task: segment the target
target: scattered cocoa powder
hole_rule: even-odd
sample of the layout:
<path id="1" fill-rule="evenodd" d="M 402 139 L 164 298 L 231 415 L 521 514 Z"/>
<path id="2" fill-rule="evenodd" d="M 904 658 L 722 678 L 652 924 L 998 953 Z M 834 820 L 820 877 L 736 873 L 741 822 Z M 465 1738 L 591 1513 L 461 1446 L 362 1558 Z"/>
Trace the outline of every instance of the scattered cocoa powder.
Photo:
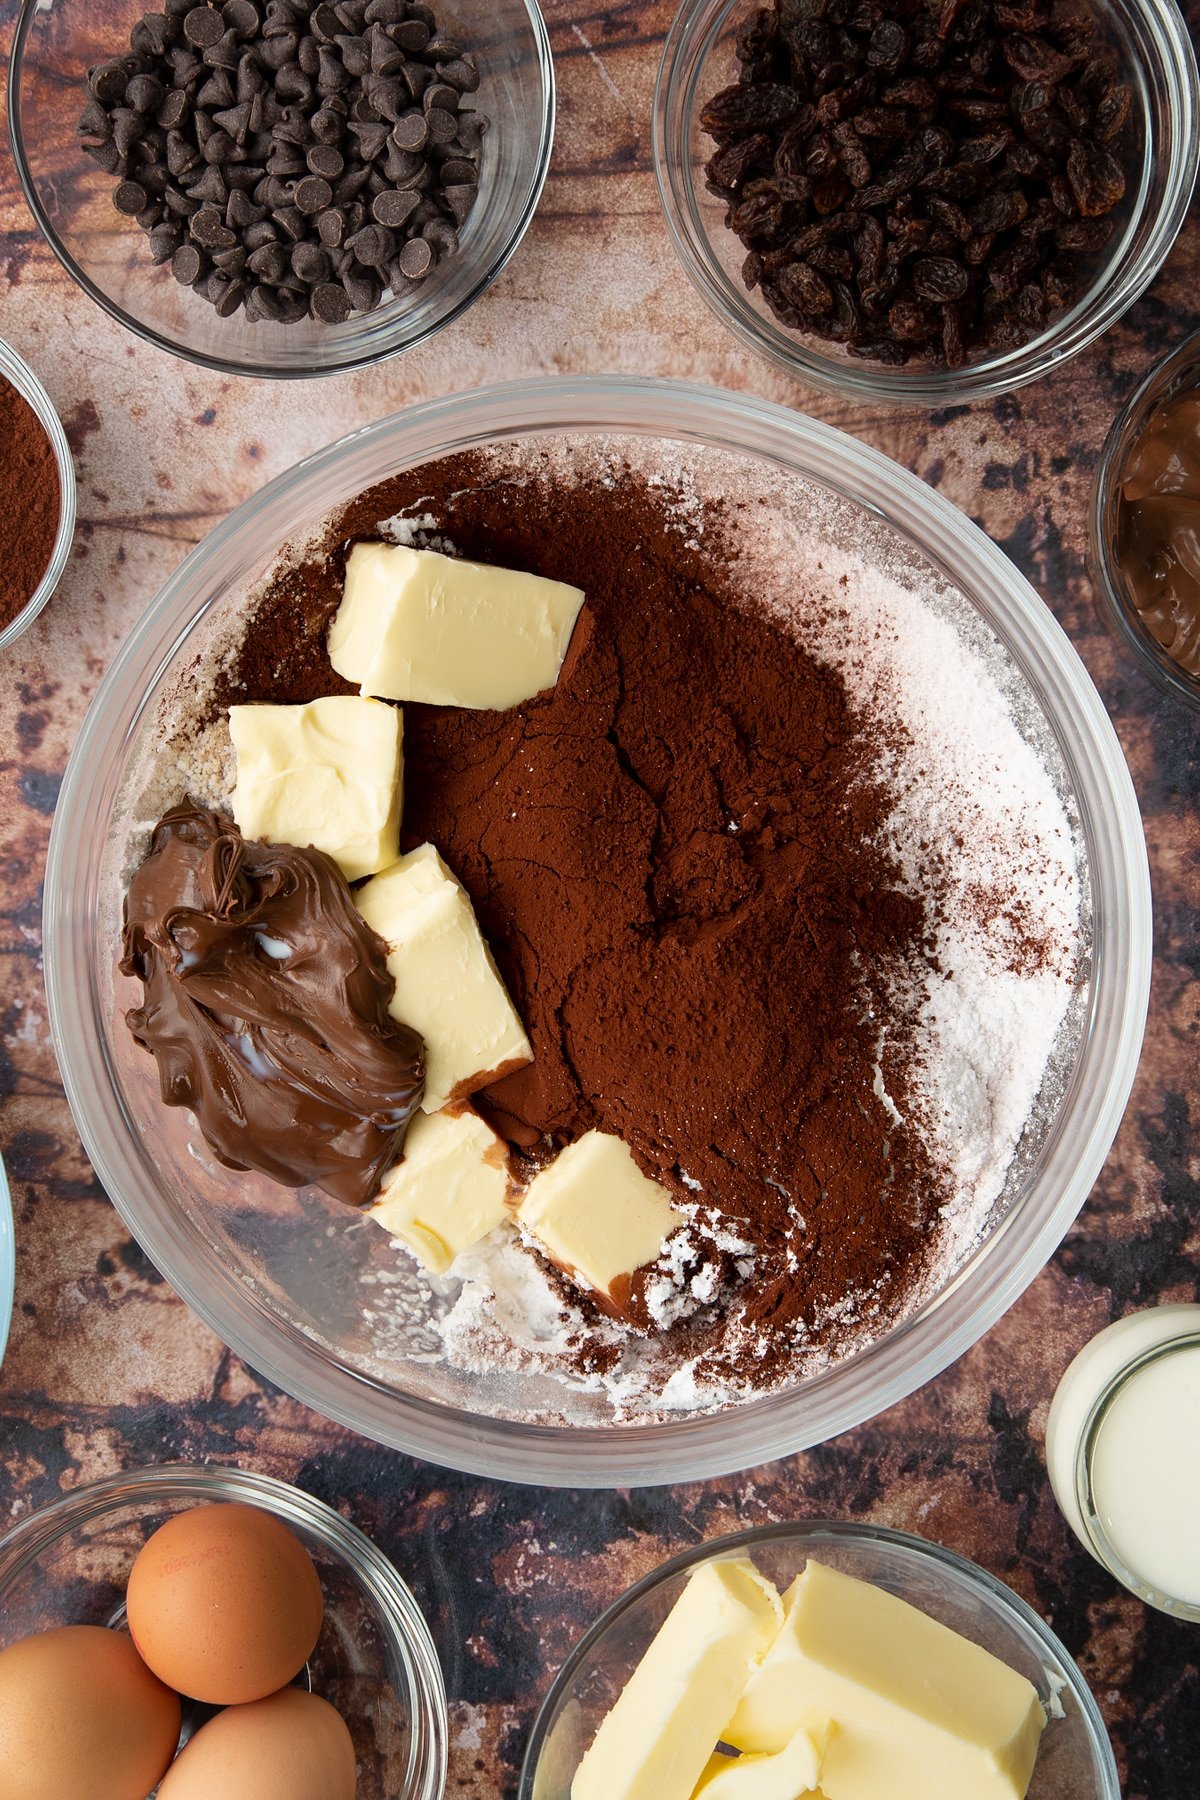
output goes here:
<path id="1" fill-rule="evenodd" d="M 61 513 L 61 492 L 54 450 L 48 435 L 30 405 L 11 383 L 0 376 L 0 631 L 9 625 L 26 606 L 40 584 L 53 553 Z"/>
<path id="2" fill-rule="evenodd" d="M 344 510 L 320 551 L 268 590 L 217 706 L 236 700 L 297 702 L 348 689 L 323 658 L 324 628 L 340 600 L 344 547 L 399 512 L 431 513 L 462 555 L 575 583 L 587 590 L 586 624 L 554 693 L 503 714 L 406 705 L 404 848 L 432 839 L 465 885 L 535 1049 L 534 1064 L 493 1085 L 478 1102 L 530 1166 L 592 1126 L 622 1135 L 648 1173 L 754 1248 L 753 1272 L 700 1317 L 670 1330 L 718 1371 L 756 1340 L 766 1384 L 851 1296 L 870 1293 L 881 1317 L 893 1315 L 923 1270 L 946 1180 L 876 1089 L 880 1026 L 888 1020 L 888 975 L 927 958 L 925 914 L 875 844 L 892 800 L 876 769 L 878 737 L 853 711 L 841 679 L 740 592 L 713 530 L 685 540 L 665 494 L 629 472 L 613 488 L 560 489 L 551 478 L 509 484 L 465 455 L 426 466 L 365 493 Z M 888 1085 L 900 1115 L 907 1115 L 902 1058 L 888 1056 Z"/>

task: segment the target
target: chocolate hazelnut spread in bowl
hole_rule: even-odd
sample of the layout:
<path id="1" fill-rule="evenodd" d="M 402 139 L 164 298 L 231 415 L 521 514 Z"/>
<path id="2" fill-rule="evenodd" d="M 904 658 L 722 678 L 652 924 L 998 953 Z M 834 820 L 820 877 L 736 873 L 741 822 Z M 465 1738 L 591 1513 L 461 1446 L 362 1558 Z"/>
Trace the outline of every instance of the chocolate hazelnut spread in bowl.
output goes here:
<path id="1" fill-rule="evenodd" d="M 226 1342 L 295 1396 L 382 1442 L 497 1477 L 578 1484 L 669 1482 L 748 1465 L 835 1435 L 901 1397 L 978 1339 L 1040 1269 L 1084 1201 L 1119 1123 L 1140 1049 L 1148 982 L 1149 904 L 1143 838 L 1128 774 L 1098 697 L 1047 609 L 984 536 L 913 477 L 837 432 L 757 401 L 673 383 L 597 380 L 519 384 L 412 409 L 310 459 L 235 514 L 184 563 L 127 643 L 85 723 L 56 818 L 46 897 L 47 976 L 57 1051 L 80 1132 L 107 1190 L 151 1258 Z M 345 754 L 345 803 L 307 779 L 291 820 L 276 775 L 326 756 L 331 730 L 389 731 L 396 764 L 403 698 L 398 820 L 358 739 Z M 502 619 L 514 593 L 546 623 L 525 689 L 510 684 L 504 633 L 486 656 L 485 591 Z M 395 678 L 362 635 L 385 590 L 438 671 Z M 255 1128 L 256 1107 L 286 1118 L 281 1078 L 303 1084 L 307 1143 Z M 333 980 L 319 972 L 321 923 L 296 892 L 330 908 Z M 336 840 L 369 804 L 376 822 L 350 855 Z M 205 1119 L 227 1071 L 235 1118 Z M 469 629 L 432 629 L 460 603 L 476 607 Z M 154 859 L 179 838 L 191 847 L 174 874 Z M 156 1033 L 154 982 L 175 1010 Z"/>

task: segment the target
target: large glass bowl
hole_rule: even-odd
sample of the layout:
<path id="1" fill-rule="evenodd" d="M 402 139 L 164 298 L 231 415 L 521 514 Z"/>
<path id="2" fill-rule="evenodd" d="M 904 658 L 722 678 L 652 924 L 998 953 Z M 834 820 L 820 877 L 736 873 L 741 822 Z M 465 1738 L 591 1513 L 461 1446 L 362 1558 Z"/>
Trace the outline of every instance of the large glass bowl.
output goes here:
<path id="1" fill-rule="evenodd" d="M 689 278 L 717 317 L 746 345 L 787 375 L 862 402 L 936 407 L 1002 393 L 1038 379 L 1087 347 L 1127 310 L 1157 274 L 1185 221 L 1200 161 L 1200 75 L 1190 32 L 1174 0 L 1089 0 L 1135 94 L 1134 171 L 1111 244 L 1090 271 L 1080 299 L 1032 340 L 1014 351 L 978 354 L 956 371 L 919 364 L 895 368 L 861 360 L 781 326 L 756 290 L 747 290 L 739 275 L 746 249 L 724 223 L 725 202 L 706 190 L 704 170 L 715 146 L 700 128 L 700 113 L 711 97 L 736 79 L 735 39 L 755 0 L 683 0 L 664 45 L 654 101 L 653 159 L 659 194 L 674 247 Z"/>
<path id="2" fill-rule="evenodd" d="M 120 322 L 158 347 L 225 374 L 300 378 L 332 374 L 372 364 L 414 347 L 460 316 L 493 282 L 520 243 L 540 197 L 550 159 L 555 117 L 554 72 L 546 29 L 536 0 L 495 0 L 484 12 L 458 0 L 438 0 L 438 22 L 477 55 L 481 84 L 471 103 L 491 119 L 480 166 L 479 197 L 462 232 L 460 251 L 440 265 L 414 298 L 395 300 L 340 325 L 249 323 L 243 311 L 223 321 L 208 303 L 176 282 L 168 265 L 153 266 L 143 232 L 113 207 L 114 182 L 84 152 L 76 133 L 89 67 L 127 50 L 132 26 L 152 8 L 145 0 L 23 0 L 9 71 L 9 122 L 15 162 L 27 200 L 51 248 L 81 287 Z"/>
<path id="3" fill-rule="evenodd" d="M 1111 724 L 1076 654 L 1040 599 L 1001 552 L 954 507 L 886 458 L 829 427 L 753 399 L 673 382 L 585 378 L 515 384 L 421 405 L 356 433 L 283 475 L 214 530 L 180 567 L 127 639 L 88 714 L 64 781 L 49 849 L 45 907 L 45 960 L 52 1028 L 64 1082 L 83 1141 L 110 1196 L 152 1260 L 226 1343 L 292 1395 L 369 1436 L 444 1464 L 505 1478 L 573 1486 L 668 1483 L 752 1465 L 830 1437 L 879 1412 L 949 1364 L 1009 1307 L 1043 1265 L 1082 1206 L 1113 1139 L 1137 1065 L 1148 993 L 1151 935 L 1145 844 L 1132 784 Z M 122 868 L 145 782 L 160 765 L 159 700 L 190 667 L 214 620 L 234 614 L 283 546 L 332 508 L 394 472 L 474 446 L 571 432 L 651 440 L 673 455 L 681 441 L 735 457 L 753 479 L 804 478 L 815 531 L 834 494 L 849 497 L 851 526 L 864 542 L 878 533 L 880 559 L 907 554 L 949 578 L 976 630 L 1006 648 L 1019 700 L 1056 753 L 1077 808 L 1092 914 L 1091 975 L 1085 1010 L 1053 1108 L 980 1245 L 906 1322 L 790 1390 L 708 1416 L 681 1416 L 663 1425 L 616 1423 L 597 1395 L 568 1395 L 542 1377 L 469 1375 L 446 1361 L 437 1338 L 408 1328 L 412 1267 L 378 1230 L 310 1189 L 296 1196 L 259 1178 L 233 1176 L 214 1165 L 186 1112 L 161 1106 L 153 1063 L 133 1042 L 120 1015 L 138 999 L 136 984 L 118 974 Z M 527 1424 L 513 1411 L 531 1415 L 558 1406 L 558 1424 Z"/>
<path id="4" fill-rule="evenodd" d="M 149 1535 L 172 1516 L 202 1503 L 235 1503 L 264 1509 L 282 1521 L 309 1550 L 321 1579 L 325 1608 L 321 1634 L 299 1682 L 335 1705 L 351 1730 L 359 1767 L 358 1800 L 441 1800 L 446 1776 L 448 1728 L 443 1680 L 428 1627 L 409 1590 L 384 1555 L 352 1524 L 307 1493 L 267 1476 L 213 1465 L 168 1464 L 114 1475 L 78 1489 L 22 1520 L 0 1538 L 0 1649 L 38 1632 L 69 1624 L 122 1625 L 125 1589 L 134 1559 Z"/>
<path id="5" fill-rule="evenodd" d="M 875 1583 L 991 1652 L 1030 1680 L 1049 1714 L 1027 1800 L 1121 1800 L 1114 1756 L 1097 1706 L 1075 1663 L 1055 1635 L 1019 1597 L 983 1569 L 924 1539 L 874 1526 L 810 1521 L 756 1529 L 691 1550 L 655 1570 L 618 1600 L 585 1635 L 559 1673 L 539 1713 L 526 1754 L 517 1800 L 569 1800 L 571 1780 L 584 1750 L 692 1573 L 700 1564 L 745 1553 L 782 1590 L 799 1574 L 810 1556 L 853 1577 Z"/>

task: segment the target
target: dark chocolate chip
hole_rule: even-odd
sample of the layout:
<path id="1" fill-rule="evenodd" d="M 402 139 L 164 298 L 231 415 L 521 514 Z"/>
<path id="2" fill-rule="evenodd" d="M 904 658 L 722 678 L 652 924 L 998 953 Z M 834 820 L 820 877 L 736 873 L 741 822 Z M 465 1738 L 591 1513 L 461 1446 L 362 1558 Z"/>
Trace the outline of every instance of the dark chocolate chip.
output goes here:
<path id="1" fill-rule="evenodd" d="M 252 252 L 268 244 L 278 241 L 278 227 L 272 219 L 262 219 L 246 228 L 243 234 L 242 241 L 247 251 Z"/>
<path id="2" fill-rule="evenodd" d="M 104 106 L 110 108 L 120 105 L 124 98 L 129 78 L 128 70 L 122 60 L 113 60 L 96 66 L 89 75 L 89 85 L 93 96 Z"/>
<path id="3" fill-rule="evenodd" d="M 176 280 L 182 285 L 190 287 L 207 271 L 206 260 L 201 251 L 193 244 L 183 244 L 175 252 L 172 258 L 172 272 Z"/>
<path id="4" fill-rule="evenodd" d="M 355 310 L 364 313 L 372 311 L 378 306 L 384 290 L 384 281 L 378 274 L 355 266 L 346 272 L 343 278 L 345 290 Z"/>
<path id="5" fill-rule="evenodd" d="M 317 144 L 307 151 L 307 167 L 313 175 L 329 181 L 335 180 L 344 172 L 345 160 L 341 152 L 334 146 Z"/>
<path id="6" fill-rule="evenodd" d="M 262 281 L 277 285 L 284 277 L 291 265 L 287 247 L 275 241 L 253 251 L 246 260 L 249 270 Z"/>
<path id="7" fill-rule="evenodd" d="M 149 247 L 152 262 L 157 265 L 170 261 L 181 244 L 182 239 L 180 226 L 169 222 L 164 222 L 155 226 L 149 233 Z"/>
<path id="8" fill-rule="evenodd" d="M 315 286 L 329 279 L 332 269 L 330 257 L 324 249 L 310 241 L 304 241 L 294 246 L 291 256 L 291 268 L 296 277 L 305 284 Z"/>
<path id="9" fill-rule="evenodd" d="M 395 44 L 407 53 L 421 54 L 429 42 L 431 34 L 427 25 L 414 17 L 389 26 L 389 34 Z"/>
<path id="10" fill-rule="evenodd" d="M 425 278 L 432 266 L 434 258 L 431 246 L 424 239 L 418 238 L 406 242 L 397 259 L 401 271 L 408 280 L 419 281 Z"/>
<path id="11" fill-rule="evenodd" d="M 294 206 L 281 206 L 273 210 L 273 216 L 282 233 L 293 242 L 298 242 L 307 235 L 310 225 L 310 219 Z"/>
<path id="12" fill-rule="evenodd" d="M 419 112 L 412 111 L 404 113 L 393 127 L 391 134 L 392 140 L 401 151 L 418 152 L 424 149 L 430 137 L 430 130 L 426 117 Z"/>
<path id="13" fill-rule="evenodd" d="M 420 194 L 413 190 L 401 190 L 387 189 L 374 197 L 371 207 L 372 218 L 379 224 L 394 230 L 402 229 L 420 204 Z"/>
<path id="14" fill-rule="evenodd" d="M 322 283 L 313 290 L 309 304 L 312 317 L 322 324 L 340 324 L 347 320 L 352 309 L 352 303 L 344 287 L 333 283 Z"/>
<path id="15" fill-rule="evenodd" d="M 329 182 L 318 175 L 310 175 L 299 181 L 296 186 L 293 198 L 297 208 L 306 215 L 314 216 L 329 208 L 333 198 L 333 191 Z"/>
<path id="16" fill-rule="evenodd" d="M 478 193 L 478 187 L 473 184 L 449 184 L 445 187 L 444 194 L 446 203 L 449 207 L 457 226 L 461 229 L 473 207 Z"/>
<path id="17" fill-rule="evenodd" d="M 193 240 L 207 250 L 221 250 L 230 248 L 236 243 L 236 236 L 226 225 L 222 216 L 214 206 L 204 204 L 192 219 L 190 229 Z"/>
<path id="18" fill-rule="evenodd" d="M 453 225 L 443 217 L 437 216 L 424 223 L 421 229 L 421 237 L 428 243 L 439 258 L 454 254 L 458 251 L 459 245 L 458 233 Z"/>
<path id="19" fill-rule="evenodd" d="M 339 249 L 345 241 L 346 233 L 346 221 L 344 212 L 340 209 L 330 208 L 320 215 L 317 220 L 318 234 L 323 245 L 330 249 Z"/>
<path id="20" fill-rule="evenodd" d="M 190 44 L 198 48 L 203 48 L 213 45 L 224 35 L 225 27 L 221 15 L 213 6 L 197 6 L 187 12 L 183 22 L 184 34 Z"/>
<path id="21" fill-rule="evenodd" d="M 476 69 L 465 59 L 461 58 L 451 62 L 443 63 L 439 68 L 438 73 L 442 82 L 450 86 L 458 93 L 471 93 L 477 91 L 479 84 L 479 76 Z"/>
<path id="22" fill-rule="evenodd" d="M 125 90 L 125 103 L 138 114 L 157 113 L 166 94 L 166 90 L 162 83 L 153 75 L 140 72 L 132 77 Z"/>
<path id="23" fill-rule="evenodd" d="M 435 144 L 448 144 L 454 142 L 457 134 L 457 116 L 439 107 L 433 107 L 427 113 L 425 119 L 430 141 Z"/>
<path id="24" fill-rule="evenodd" d="M 348 247 L 359 262 L 368 267 L 380 267 L 386 265 L 397 252 L 396 241 L 391 231 L 384 225 L 373 223 L 366 226 L 348 241 Z"/>

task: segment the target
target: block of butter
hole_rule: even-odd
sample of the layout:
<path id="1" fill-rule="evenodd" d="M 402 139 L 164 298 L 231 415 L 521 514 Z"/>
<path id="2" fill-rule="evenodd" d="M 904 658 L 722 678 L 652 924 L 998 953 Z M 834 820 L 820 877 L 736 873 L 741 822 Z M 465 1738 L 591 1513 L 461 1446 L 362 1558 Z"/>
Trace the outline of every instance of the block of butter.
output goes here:
<path id="1" fill-rule="evenodd" d="M 243 836 L 327 851 L 351 882 L 388 866 L 397 857 L 402 777 L 402 716 L 399 709 L 377 700 L 337 695 L 302 705 L 238 704 L 229 709 L 229 727 L 238 765 L 231 801 L 234 818 Z"/>
<path id="2" fill-rule="evenodd" d="M 448 557 L 432 551 L 370 542 L 355 544 L 348 560 L 343 601 L 329 628 L 328 651 L 334 668 L 367 695 L 477 709 L 506 709 L 555 686 L 585 596 L 581 590 L 556 581 Z"/>
<path id="3" fill-rule="evenodd" d="M 656 1261 L 672 1231 L 685 1222 L 662 1187 L 642 1173 L 622 1138 L 593 1129 L 566 1148 L 532 1180 L 518 1211 L 519 1220 L 554 1262 L 591 1289 L 605 1310 L 624 1317 L 630 1304 L 632 1278 L 636 1271 Z"/>
<path id="4" fill-rule="evenodd" d="M 814 1716 L 808 1724 L 801 1726 L 783 1749 L 773 1754 L 748 1754 L 735 1757 L 716 1753 L 709 1761 L 695 1790 L 692 1800 L 812 1800 L 817 1791 L 832 1729 L 830 1720 Z"/>
<path id="5" fill-rule="evenodd" d="M 1022 1800 L 1030 1781 L 1045 1717 L 1032 1683 L 991 1654 L 885 1590 L 811 1560 L 785 1596 L 785 1626 L 759 1670 L 755 1672 L 724 1734 L 726 1741 L 747 1752 L 777 1752 L 787 1745 L 799 1725 L 815 1710 L 835 1722 L 822 1767 L 820 1787 L 829 1800 Z"/>
<path id="6" fill-rule="evenodd" d="M 361 914 L 385 942 L 395 990 L 390 1009 L 395 1017 L 420 1032 L 426 1046 L 426 1080 L 422 1108 L 431 1114 L 532 1059 L 530 1044 L 481 935 L 469 897 L 430 843 L 399 859 L 354 893 Z"/>
<path id="7" fill-rule="evenodd" d="M 778 1594 L 745 1556 L 705 1564 L 696 1570 L 597 1732 L 574 1775 L 570 1800 L 689 1800 L 748 1679 L 779 1630 L 782 1614 Z"/>
<path id="8" fill-rule="evenodd" d="M 418 1112 L 411 1121 L 405 1140 L 403 1159 L 388 1173 L 378 1199 L 367 1209 L 367 1216 L 400 1241 L 433 1273 L 446 1273 L 456 1257 L 510 1216 L 506 1201 L 509 1190 L 508 1159 L 506 1145 L 471 1108 L 465 1107 L 432 1114 Z"/>

